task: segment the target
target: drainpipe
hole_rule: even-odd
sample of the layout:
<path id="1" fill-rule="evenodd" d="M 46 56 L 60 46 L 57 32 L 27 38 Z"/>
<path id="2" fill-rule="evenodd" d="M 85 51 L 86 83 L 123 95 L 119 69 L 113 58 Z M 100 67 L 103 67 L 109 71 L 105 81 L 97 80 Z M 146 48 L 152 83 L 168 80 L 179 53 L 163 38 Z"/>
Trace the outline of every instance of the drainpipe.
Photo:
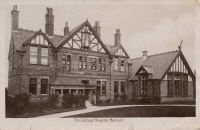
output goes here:
<path id="1" fill-rule="evenodd" d="M 110 103 L 111 101 L 111 73 L 112 75 L 111 71 L 112 72 L 111 68 L 112 70 L 111 66 L 113 61 L 112 59 L 109 60 L 110 66 Z"/>
<path id="2" fill-rule="evenodd" d="M 128 73 L 127 82 L 128 94 L 128 100 L 130 95 L 129 94 L 129 82 L 130 74 L 129 70 L 130 72 L 130 67 L 132 64 L 133 63 L 128 63 Z"/>
<path id="3" fill-rule="evenodd" d="M 19 90 L 19 94 L 21 94 L 21 90 L 22 82 L 22 66 L 23 58 L 25 51 L 18 51 L 20 54 L 20 77 Z"/>

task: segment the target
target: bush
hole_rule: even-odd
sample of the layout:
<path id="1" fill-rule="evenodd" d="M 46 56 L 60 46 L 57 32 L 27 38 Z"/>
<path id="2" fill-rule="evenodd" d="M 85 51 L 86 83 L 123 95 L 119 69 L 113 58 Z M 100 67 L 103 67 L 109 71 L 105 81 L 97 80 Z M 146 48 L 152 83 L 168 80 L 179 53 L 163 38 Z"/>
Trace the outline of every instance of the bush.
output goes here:
<path id="1" fill-rule="evenodd" d="M 72 108 L 73 106 L 76 107 L 84 107 L 85 105 L 85 96 L 83 95 L 79 95 L 69 94 L 65 94 L 62 98 L 63 101 L 62 106 L 65 108 Z"/>
<path id="2" fill-rule="evenodd" d="M 8 97 L 7 95 L 6 101 L 6 105 L 7 113 L 14 115 L 16 114 L 20 114 L 24 113 L 26 109 L 24 108 L 27 108 L 30 103 L 29 102 L 29 95 L 27 94 L 18 94 L 14 97 Z"/>
<path id="3" fill-rule="evenodd" d="M 74 100 L 75 96 L 72 94 L 64 94 L 62 98 L 63 102 L 62 101 L 62 106 L 65 108 L 71 108 L 74 102 Z"/>
<path id="4" fill-rule="evenodd" d="M 85 96 L 83 95 L 78 95 L 79 99 L 79 103 L 80 107 L 85 107 Z"/>
<path id="5" fill-rule="evenodd" d="M 121 95 L 120 94 L 120 98 L 124 101 L 127 100 L 127 95 L 125 94 Z"/>
<path id="6" fill-rule="evenodd" d="M 54 107 L 52 108 L 56 107 L 57 102 L 58 104 L 59 98 L 59 94 L 51 94 L 50 97 L 50 102 L 49 100 L 50 106 L 50 107 Z"/>
<path id="7" fill-rule="evenodd" d="M 114 96 L 114 99 L 117 100 L 120 96 L 117 92 Z"/>

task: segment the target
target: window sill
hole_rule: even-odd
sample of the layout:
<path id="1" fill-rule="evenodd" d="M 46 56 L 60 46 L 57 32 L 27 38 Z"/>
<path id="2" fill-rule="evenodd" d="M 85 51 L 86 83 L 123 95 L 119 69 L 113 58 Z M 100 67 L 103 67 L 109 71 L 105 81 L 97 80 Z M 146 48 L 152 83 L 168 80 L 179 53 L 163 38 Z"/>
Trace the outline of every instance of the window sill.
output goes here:
<path id="1" fill-rule="evenodd" d="M 40 64 L 31 64 L 31 63 L 28 65 L 37 65 L 44 66 L 48 66 L 50 65 Z"/>

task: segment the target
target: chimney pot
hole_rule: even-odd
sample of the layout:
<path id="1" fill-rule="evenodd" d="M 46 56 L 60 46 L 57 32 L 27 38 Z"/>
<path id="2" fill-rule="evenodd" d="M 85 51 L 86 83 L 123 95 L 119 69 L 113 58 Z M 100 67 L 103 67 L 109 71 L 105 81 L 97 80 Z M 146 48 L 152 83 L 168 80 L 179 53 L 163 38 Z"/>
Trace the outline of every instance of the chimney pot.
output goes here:
<path id="1" fill-rule="evenodd" d="M 115 40 L 115 46 L 122 44 L 121 43 L 121 38 L 120 29 L 116 29 Z"/>
<path id="2" fill-rule="evenodd" d="M 93 27 L 96 32 L 97 33 L 100 38 L 101 36 L 100 32 L 101 28 L 99 22 L 100 21 L 95 21 L 95 23 L 94 27 Z"/>
<path id="3" fill-rule="evenodd" d="M 149 52 L 145 50 L 142 52 L 143 54 L 142 62 L 143 61 L 147 58 L 147 52 Z"/>
<path id="4" fill-rule="evenodd" d="M 54 33 L 54 20 L 53 9 L 48 7 L 47 8 L 47 12 L 45 16 L 46 17 L 45 32 L 47 34 L 50 36 L 52 36 Z"/>
<path id="5" fill-rule="evenodd" d="M 65 22 L 64 35 L 65 37 L 69 32 L 68 22 Z"/>
<path id="6" fill-rule="evenodd" d="M 11 11 L 12 17 L 12 24 L 11 27 L 12 25 L 12 30 L 18 29 L 19 15 L 19 11 L 17 11 L 17 5 L 14 5 L 13 8 L 12 13 Z"/>

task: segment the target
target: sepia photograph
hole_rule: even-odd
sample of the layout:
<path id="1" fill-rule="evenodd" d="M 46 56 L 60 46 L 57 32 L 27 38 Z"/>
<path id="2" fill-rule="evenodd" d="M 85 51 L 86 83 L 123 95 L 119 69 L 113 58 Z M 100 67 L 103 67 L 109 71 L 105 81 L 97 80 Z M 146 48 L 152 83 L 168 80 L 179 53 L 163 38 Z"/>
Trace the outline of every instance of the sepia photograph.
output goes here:
<path id="1" fill-rule="evenodd" d="M 166 3 L 167 2 L 157 3 L 148 1 L 138 2 L 130 2 L 115 1 L 105 2 L 101 1 L 91 2 L 58 2 L 46 3 L 43 1 L 33 4 L 20 2 L 5 2 L 1 9 L 4 20 L 2 20 L 4 33 L 4 62 L 5 66 L 3 70 L 5 77 L 2 94 L 5 93 L 5 100 L 3 100 L 5 107 L 4 118 L 8 120 L 24 119 L 39 120 L 54 119 L 58 121 L 70 120 L 74 123 L 119 123 L 118 125 L 127 121 L 141 119 L 154 119 L 158 120 L 166 118 L 175 119 L 195 119 L 198 117 L 196 104 L 198 87 L 196 83 L 197 43 L 196 39 L 197 35 L 197 15 L 196 8 L 200 7 L 198 1 L 188 2 L 182 2 L 178 1 Z M 131 130 L 137 129 L 130 125 L 127 129 Z M 81 129 L 90 129 L 89 126 Z"/>

